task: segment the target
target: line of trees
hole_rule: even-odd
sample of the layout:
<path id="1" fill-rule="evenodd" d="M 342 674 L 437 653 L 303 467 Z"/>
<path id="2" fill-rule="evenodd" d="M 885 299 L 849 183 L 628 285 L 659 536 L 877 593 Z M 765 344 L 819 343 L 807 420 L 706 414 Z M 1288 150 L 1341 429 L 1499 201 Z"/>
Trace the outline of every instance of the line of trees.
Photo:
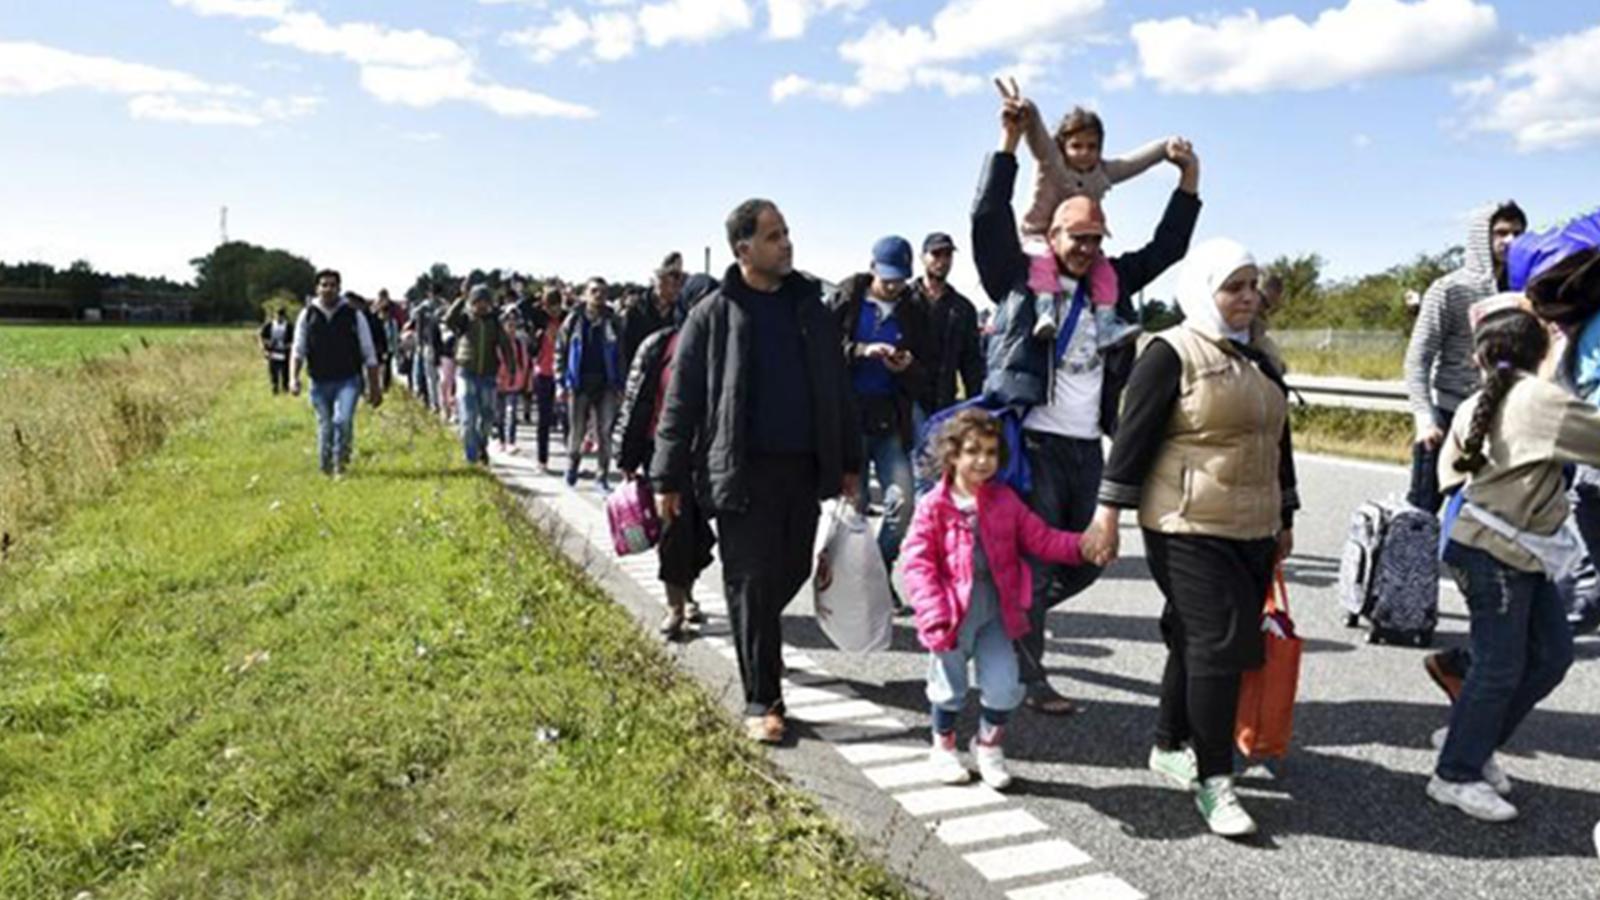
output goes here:
<path id="1" fill-rule="evenodd" d="M 1434 254 L 1420 254 L 1410 262 L 1399 264 L 1377 273 L 1329 282 L 1323 280 L 1324 260 L 1317 254 L 1278 257 L 1265 267 L 1265 275 L 1279 275 L 1285 286 L 1283 300 L 1272 318 L 1273 326 L 1280 329 L 1320 329 L 1393 331 L 1406 332 L 1410 330 L 1413 313 L 1405 307 L 1408 292 L 1423 293 L 1434 280 L 1463 264 L 1463 247 L 1455 246 Z"/>

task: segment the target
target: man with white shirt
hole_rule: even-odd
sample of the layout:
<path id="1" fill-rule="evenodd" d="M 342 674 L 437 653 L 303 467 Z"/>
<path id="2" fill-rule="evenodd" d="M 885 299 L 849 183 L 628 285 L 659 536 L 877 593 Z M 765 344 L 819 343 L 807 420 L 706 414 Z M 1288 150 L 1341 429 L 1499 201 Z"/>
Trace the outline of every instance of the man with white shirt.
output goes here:
<path id="1" fill-rule="evenodd" d="M 382 402 L 381 372 L 367 316 L 342 297 L 340 273 L 325 269 L 316 275 L 316 299 L 303 310 L 294 331 L 293 372 L 290 382 L 291 394 L 300 395 L 302 370 L 309 368 L 311 379 L 310 399 L 316 413 L 319 463 L 322 473 L 340 477 L 350 461 L 354 437 L 354 416 L 362 385 L 362 370 L 365 366 L 370 404 L 376 409 Z"/>
<path id="2" fill-rule="evenodd" d="M 1035 337 L 1035 295 L 1028 285 L 1029 262 L 1021 246 L 1011 203 L 1018 167 L 1015 151 L 1034 107 L 1018 94 L 1002 98 L 1002 146 L 986 163 L 973 213 L 974 256 L 984 290 L 997 305 L 985 384 L 985 397 L 994 406 L 1025 407 L 1023 443 L 1031 478 L 1030 507 L 1051 526 L 1082 532 L 1093 518 L 1104 462 L 1102 439 L 1114 432 L 1122 387 L 1132 366 L 1134 350 L 1126 344 L 1100 353 L 1094 316 L 1087 299 L 1086 280 L 1109 233 L 1100 203 L 1080 195 L 1058 205 L 1047 236 L 1063 277 L 1056 295 L 1058 331 L 1052 340 Z M 1180 142 L 1169 159 L 1182 173 L 1152 240 L 1142 248 L 1110 259 L 1118 277 L 1118 319 L 1137 321 L 1131 298 L 1185 255 L 1202 205 L 1198 197 L 1199 162 L 1188 142 Z M 1043 665 L 1045 619 L 1049 609 L 1087 588 L 1100 575 L 1097 566 L 1035 566 L 1030 632 L 1019 641 L 1019 664 L 1028 689 L 1026 705 L 1035 711 L 1059 715 L 1075 712 L 1075 705 L 1048 686 Z"/>

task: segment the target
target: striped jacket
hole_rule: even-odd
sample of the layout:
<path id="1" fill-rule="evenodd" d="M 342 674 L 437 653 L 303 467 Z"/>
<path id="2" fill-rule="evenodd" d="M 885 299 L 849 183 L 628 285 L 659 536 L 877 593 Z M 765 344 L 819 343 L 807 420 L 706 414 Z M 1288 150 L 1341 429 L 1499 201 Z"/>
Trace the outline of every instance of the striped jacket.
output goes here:
<path id="1" fill-rule="evenodd" d="M 1419 435 L 1435 425 L 1433 407 L 1452 412 L 1481 386 L 1473 356 L 1473 340 L 1467 311 L 1473 304 L 1498 292 L 1490 235 L 1490 218 L 1497 207 L 1489 206 L 1472 212 L 1465 248 L 1464 266 L 1437 279 L 1424 295 L 1405 358 L 1404 373 L 1413 416 Z"/>

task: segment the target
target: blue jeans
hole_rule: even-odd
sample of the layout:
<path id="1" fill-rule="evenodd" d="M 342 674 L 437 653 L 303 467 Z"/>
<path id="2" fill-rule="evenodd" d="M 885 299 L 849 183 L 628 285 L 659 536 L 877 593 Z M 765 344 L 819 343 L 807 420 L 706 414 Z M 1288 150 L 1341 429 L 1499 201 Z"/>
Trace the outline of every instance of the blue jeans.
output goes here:
<path id="1" fill-rule="evenodd" d="M 460 426 L 466 461 L 470 464 L 487 458 L 487 448 L 495 418 L 497 389 L 495 375 L 477 375 L 463 372 L 458 374 L 458 405 Z"/>
<path id="2" fill-rule="evenodd" d="M 362 378 L 358 375 L 344 380 L 326 382 L 312 381 L 309 397 L 316 414 L 319 464 L 323 473 L 330 473 L 336 468 L 348 464 L 353 449 L 354 437 L 354 416 L 362 385 Z"/>
<path id="3" fill-rule="evenodd" d="M 1435 770 L 1441 779 L 1453 782 L 1482 781 L 1482 769 L 1496 749 L 1508 741 L 1526 716 L 1561 683 L 1573 660 L 1573 638 L 1554 584 L 1541 573 L 1526 573 L 1503 565 L 1484 551 L 1450 541 L 1443 557 L 1466 600 L 1470 615 L 1471 667 L 1452 712 L 1448 735 Z"/>
<path id="4" fill-rule="evenodd" d="M 886 566 L 892 571 L 904 536 L 914 511 L 915 488 L 910 455 L 897 432 L 892 431 L 883 435 L 865 438 L 863 458 L 875 473 L 884 498 L 884 521 L 878 533 L 878 544 Z M 863 509 L 869 504 L 870 491 L 865 471 L 860 482 L 860 504 Z"/>
<path id="5" fill-rule="evenodd" d="M 1101 441 L 1070 438 L 1036 431 L 1024 431 L 1023 442 L 1030 471 L 1032 491 L 1026 500 L 1031 510 L 1052 527 L 1081 532 L 1089 527 L 1097 506 L 1098 492 L 1104 465 L 1104 453 Z M 1018 642 L 1024 681 L 1037 684 L 1045 681 L 1043 662 L 1046 616 L 1050 609 L 1089 587 L 1099 576 L 1102 569 L 1086 564 L 1074 567 L 1049 565 L 1029 560 L 1033 575 L 1033 596 L 1029 616 L 1031 628 Z"/>
<path id="6" fill-rule="evenodd" d="M 1438 482 L 1438 466 L 1439 452 L 1437 448 L 1430 450 L 1418 441 L 1412 444 L 1412 464 L 1410 488 L 1406 498 L 1410 505 L 1437 515 L 1443 504 Z M 1452 423 L 1454 413 L 1434 406 L 1433 412 L 1435 423 L 1442 430 L 1448 433 Z"/>
<path id="7" fill-rule="evenodd" d="M 519 393 L 498 391 L 497 417 L 495 425 L 496 438 L 503 443 L 515 443 L 517 439 L 517 423 Z"/>
<path id="8" fill-rule="evenodd" d="M 926 695 L 933 707 L 959 714 L 969 690 L 968 669 L 969 660 L 974 664 L 981 705 L 986 710 L 1009 712 L 1021 704 L 1024 695 L 1015 648 L 1005 631 L 997 610 L 994 615 L 974 628 L 962 627 L 958 647 L 950 652 L 930 654 Z"/>
<path id="9" fill-rule="evenodd" d="M 413 381 L 415 393 L 429 409 L 437 411 L 440 405 L 439 372 L 437 362 L 429 359 L 420 351 L 413 356 Z"/>

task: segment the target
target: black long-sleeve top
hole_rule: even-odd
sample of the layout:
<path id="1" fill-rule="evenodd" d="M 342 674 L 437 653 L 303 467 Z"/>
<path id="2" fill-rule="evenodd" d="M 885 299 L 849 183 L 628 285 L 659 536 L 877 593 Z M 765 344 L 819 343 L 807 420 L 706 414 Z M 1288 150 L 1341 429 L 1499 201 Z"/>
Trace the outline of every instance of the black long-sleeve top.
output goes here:
<path id="1" fill-rule="evenodd" d="M 1141 501 L 1144 482 L 1167 438 L 1167 428 L 1179 396 L 1183 364 L 1175 349 L 1164 341 L 1153 341 L 1137 359 L 1128 381 L 1119 429 L 1100 487 L 1099 500 L 1102 504 L 1122 508 L 1137 508 Z M 1293 528 L 1293 516 L 1299 505 L 1290 423 L 1286 420 L 1280 442 L 1279 480 L 1283 506 L 1282 523 L 1285 529 Z M 1236 343 L 1234 347 L 1288 394 L 1282 375 L 1267 357 L 1257 349 Z"/>

